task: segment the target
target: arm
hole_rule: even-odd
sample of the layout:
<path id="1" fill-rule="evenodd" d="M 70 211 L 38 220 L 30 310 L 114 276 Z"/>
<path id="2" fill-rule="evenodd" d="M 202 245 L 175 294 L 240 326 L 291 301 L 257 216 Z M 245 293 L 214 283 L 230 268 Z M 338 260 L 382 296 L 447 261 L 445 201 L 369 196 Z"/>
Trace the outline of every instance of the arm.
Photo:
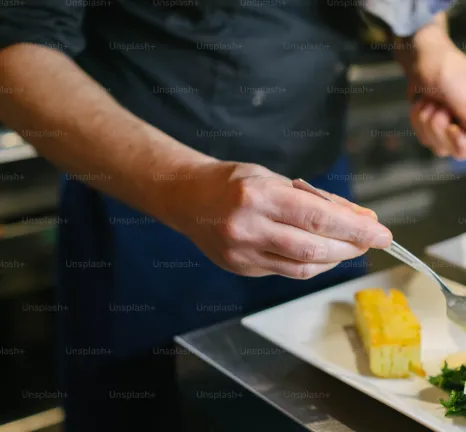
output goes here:
<path id="1" fill-rule="evenodd" d="M 14 7 L 0 7 L 0 87 L 17 89 L 14 93 L 0 92 L 0 121 L 17 131 L 44 156 L 64 171 L 76 175 L 84 174 L 92 186 L 158 219 L 176 229 L 180 229 L 173 207 L 168 205 L 169 197 L 180 184 L 177 180 L 192 175 L 191 168 L 212 162 L 212 159 L 185 146 L 133 115 L 122 107 L 97 83 L 75 64 L 73 58 L 85 49 L 86 41 L 81 30 L 87 9 L 82 6 L 73 6 L 62 0 L 36 0 L 31 4 Z M 174 178 L 176 181 L 156 181 L 156 173 L 161 174 L 159 178 Z"/>
<path id="2" fill-rule="evenodd" d="M 408 97 L 412 103 L 410 115 L 412 125 L 421 143 L 429 148 L 440 157 L 452 156 L 458 159 L 466 159 L 466 57 L 451 41 L 448 34 L 447 17 L 445 10 L 453 4 L 453 0 L 368 0 L 365 7 L 380 20 L 384 20 L 396 43 L 395 57 L 404 69 L 408 79 Z"/>
<path id="3" fill-rule="evenodd" d="M 0 11 L 0 86 L 19 89 L 12 93 L 0 93 L 0 120 L 27 138 L 41 154 L 65 171 L 73 174 L 96 175 L 88 184 L 159 220 L 189 238 L 215 263 L 225 269 L 246 276 L 260 276 L 278 274 L 293 278 L 308 279 L 337 265 L 340 261 L 361 255 L 370 247 L 385 248 L 391 243 L 391 231 L 378 223 L 373 212 L 337 198 L 338 204 L 330 203 L 309 193 L 293 188 L 291 180 L 258 165 L 215 160 L 184 145 L 143 121 L 122 107 L 64 53 L 30 43 L 59 40 L 64 35 L 75 34 L 75 44 L 61 42 L 61 47 L 71 46 L 71 54 L 83 45 L 75 9 L 66 8 L 56 0 L 40 0 L 41 7 Z M 38 14 L 48 15 L 48 25 Z M 27 29 L 19 37 L 17 28 Z M 60 29 L 66 21 L 66 29 Z"/>
<path id="4" fill-rule="evenodd" d="M 361 9 L 363 16 L 367 21 L 371 22 L 377 27 L 382 27 L 393 42 L 395 58 L 401 65 L 410 79 L 421 74 L 426 74 L 426 66 L 431 69 L 441 64 L 440 56 L 447 45 L 449 49 L 452 44 L 448 35 L 448 23 L 446 10 L 453 4 L 455 0 L 367 0 Z M 425 64 L 430 61 L 430 65 Z"/>
<path id="5" fill-rule="evenodd" d="M 421 143 L 432 150 L 437 156 L 444 157 L 450 156 L 463 161 L 466 157 L 466 57 L 449 38 L 447 14 L 440 11 L 431 22 L 418 30 L 414 35 L 401 40 L 410 42 L 411 50 L 399 50 L 395 52 L 396 58 L 405 71 L 408 79 L 408 97 L 412 102 L 410 115 L 412 125 Z"/>
<path id="6" fill-rule="evenodd" d="M 177 229 L 174 216 L 168 210 L 168 204 L 178 183 L 192 176 L 193 167 L 211 163 L 215 160 L 182 144 L 133 115 L 118 104 L 93 80 L 77 67 L 73 61 L 63 54 L 52 49 L 30 44 L 17 44 L 0 51 L 0 86 L 22 90 L 11 93 L 0 92 L 0 119 L 27 139 L 45 157 L 66 172 L 73 174 L 96 174 L 89 183 L 100 190 Z M 155 173 L 160 174 L 159 178 L 174 178 L 176 181 L 157 181 Z"/>
<path id="7" fill-rule="evenodd" d="M 430 23 L 424 26 L 411 36 L 403 37 L 392 35 L 395 41 L 395 46 L 401 49 L 395 49 L 395 58 L 403 68 L 412 85 L 422 79 L 422 75 L 429 76 L 428 72 L 436 67 L 440 69 L 441 65 L 438 59 L 445 47 L 452 48 L 452 43 L 448 34 L 448 25 L 447 14 L 444 12 L 438 12 Z M 416 92 L 414 88 L 409 88 L 409 97 L 412 98 Z"/>

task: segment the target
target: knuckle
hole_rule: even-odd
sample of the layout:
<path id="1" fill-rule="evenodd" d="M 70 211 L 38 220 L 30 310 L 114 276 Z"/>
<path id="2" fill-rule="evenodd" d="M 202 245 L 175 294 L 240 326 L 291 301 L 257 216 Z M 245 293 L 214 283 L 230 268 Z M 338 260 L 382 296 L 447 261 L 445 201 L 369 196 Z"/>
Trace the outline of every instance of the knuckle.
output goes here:
<path id="1" fill-rule="evenodd" d="M 369 231 L 365 228 L 361 228 L 350 232 L 350 235 L 349 233 L 351 243 L 352 243 L 363 246 L 367 246 L 371 244 L 372 236 L 369 235 Z"/>
<path id="2" fill-rule="evenodd" d="M 300 252 L 299 256 L 302 261 L 308 262 L 312 262 L 322 258 L 325 253 L 325 252 L 324 248 L 316 244 L 311 244 L 302 248 Z"/>
<path id="3" fill-rule="evenodd" d="M 298 266 L 296 273 L 296 277 L 297 279 L 306 280 L 312 278 L 315 274 L 315 266 L 311 264 L 303 264 Z"/>
<path id="4" fill-rule="evenodd" d="M 261 176 L 268 175 L 272 174 L 272 171 L 271 171 L 267 168 L 259 164 L 253 163 L 247 163 L 246 166 L 247 166 L 249 170 L 249 174 L 253 176 Z"/>
<path id="5" fill-rule="evenodd" d="M 254 208 L 260 198 L 260 194 L 258 190 L 251 185 L 251 181 L 247 179 L 243 178 L 236 182 L 235 195 L 235 201 L 238 208 Z"/>
<path id="6" fill-rule="evenodd" d="M 244 261 L 241 260 L 241 258 L 236 250 L 232 248 L 226 248 L 220 252 L 221 256 L 226 263 L 230 266 L 236 268 L 240 268 L 245 267 L 244 265 Z"/>
<path id="7" fill-rule="evenodd" d="M 330 224 L 330 216 L 323 211 L 319 209 L 313 209 L 309 211 L 304 215 L 304 226 L 309 230 L 313 232 L 318 234 L 323 232 L 327 229 Z"/>
<path id="8" fill-rule="evenodd" d="M 422 111 L 420 115 L 419 116 L 419 122 L 422 127 L 426 127 L 431 121 L 431 117 L 430 115 L 426 115 L 426 111 Z"/>
<path id="9" fill-rule="evenodd" d="M 288 249 L 291 245 L 291 240 L 290 240 L 285 237 L 283 237 L 279 238 L 278 236 L 274 235 L 268 239 L 270 247 L 274 250 L 281 251 Z"/>
<path id="10" fill-rule="evenodd" d="M 225 223 L 219 226 L 220 235 L 229 243 L 235 243 L 240 241 L 242 236 L 242 230 L 240 222 L 233 218 L 229 218 Z"/>
<path id="11" fill-rule="evenodd" d="M 438 130 L 441 131 L 449 124 L 445 122 L 449 121 L 445 118 L 443 111 L 439 111 L 433 118 L 432 121 L 433 127 Z"/>

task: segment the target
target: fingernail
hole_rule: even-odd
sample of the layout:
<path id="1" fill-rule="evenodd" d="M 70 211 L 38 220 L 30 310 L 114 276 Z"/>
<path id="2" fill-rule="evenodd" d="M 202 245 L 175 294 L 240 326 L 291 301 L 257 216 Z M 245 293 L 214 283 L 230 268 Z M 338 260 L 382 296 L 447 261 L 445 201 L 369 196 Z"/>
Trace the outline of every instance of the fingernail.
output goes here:
<path id="1" fill-rule="evenodd" d="M 454 154 L 455 150 L 455 144 L 453 140 L 447 135 L 446 137 L 448 145 L 448 155 L 446 156 L 450 156 Z"/>
<path id="2" fill-rule="evenodd" d="M 420 118 L 421 122 L 426 122 L 430 116 L 435 107 L 431 102 L 430 104 L 426 105 L 424 109 L 422 110 L 420 114 Z"/>
<path id="3" fill-rule="evenodd" d="M 391 244 L 392 240 L 392 236 L 390 232 L 384 232 L 377 235 L 374 240 L 371 247 L 376 248 L 380 248 L 380 249 L 388 247 Z"/>
<path id="4" fill-rule="evenodd" d="M 450 155 L 451 154 L 447 151 L 442 149 L 443 150 L 436 150 L 435 152 L 436 156 L 440 158 L 444 158 Z"/>
<path id="5" fill-rule="evenodd" d="M 466 137 L 464 135 L 460 135 L 458 139 L 459 146 L 464 150 L 466 149 Z"/>
<path id="6" fill-rule="evenodd" d="M 370 217 L 371 217 L 376 220 L 378 221 L 378 217 L 377 215 L 373 210 L 369 209 L 364 209 L 366 214 Z"/>
<path id="7" fill-rule="evenodd" d="M 456 143 L 455 148 L 454 155 L 455 159 L 462 160 L 464 159 L 464 155 L 466 151 L 466 138 L 462 136 L 459 136 Z"/>
<path id="8" fill-rule="evenodd" d="M 362 207 L 356 204 L 352 204 L 352 206 L 351 208 L 357 213 L 363 215 L 368 216 L 376 220 L 378 220 L 378 217 L 374 211 L 368 208 Z"/>

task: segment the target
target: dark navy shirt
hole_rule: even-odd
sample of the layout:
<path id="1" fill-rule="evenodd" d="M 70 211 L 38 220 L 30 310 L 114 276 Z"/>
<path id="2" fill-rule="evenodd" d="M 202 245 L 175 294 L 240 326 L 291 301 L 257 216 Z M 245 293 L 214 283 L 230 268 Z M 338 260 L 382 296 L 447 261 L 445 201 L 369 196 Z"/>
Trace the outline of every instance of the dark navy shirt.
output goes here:
<path id="1" fill-rule="evenodd" d="M 346 70 L 352 48 L 350 36 L 355 32 L 355 9 L 342 2 L 318 0 L 30 0 L 15 7 L 4 6 L 0 7 L 0 48 L 16 42 L 30 42 L 44 45 L 68 53 L 122 104 L 137 115 L 188 145 L 218 158 L 260 163 L 276 171 L 292 176 L 304 176 L 325 171 L 336 159 L 341 149 L 344 133 Z"/>
<path id="2" fill-rule="evenodd" d="M 346 104 L 346 69 L 352 49 L 351 38 L 355 33 L 355 20 L 359 7 L 387 21 L 398 35 L 406 35 L 430 21 L 433 14 L 450 6 L 451 0 L 235 0 L 6 0 L 0 3 L 0 48 L 18 42 L 38 43 L 68 53 L 121 103 L 133 112 L 188 145 L 218 158 L 260 163 L 276 171 L 294 177 L 324 172 L 337 157 L 344 138 L 344 116 Z"/>

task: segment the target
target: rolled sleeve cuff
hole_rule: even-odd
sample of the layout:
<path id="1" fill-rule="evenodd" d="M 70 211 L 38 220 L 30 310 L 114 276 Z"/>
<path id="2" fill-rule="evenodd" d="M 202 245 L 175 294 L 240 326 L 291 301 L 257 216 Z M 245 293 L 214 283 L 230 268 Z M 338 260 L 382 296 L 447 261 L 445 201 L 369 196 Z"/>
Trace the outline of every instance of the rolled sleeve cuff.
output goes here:
<path id="1" fill-rule="evenodd" d="M 435 15 L 440 12 L 446 10 L 455 3 L 455 0 L 366 0 L 363 5 L 363 11 L 370 13 L 385 22 L 396 36 L 403 37 L 411 36 L 424 26 L 432 22 Z"/>
<path id="2" fill-rule="evenodd" d="M 83 42 L 74 43 L 70 44 L 67 42 L 51 36 L 29 33 L 2 31 L 0 28 L 0 50 L 9 46 L 20 43 L 27 43 L 46 47 L 57 50 L 71 57 L 73 57 L 80 53 L 84 46 Z"/>
<path id="3" fill-rule="evenodd" d="M 36 3 L 34 7 L 26 5 L 22 7 L 0 8 L 0 49 L 19 43 L 28 43 L 42 46 L 57 50 L 73 57 L 80 53 L 85 47 L 85 38 L 82 31 L 82 25 L 85 12 L 85 8 L 74 8 L 67 5 L 64 0 L 42 0 Z"/>

